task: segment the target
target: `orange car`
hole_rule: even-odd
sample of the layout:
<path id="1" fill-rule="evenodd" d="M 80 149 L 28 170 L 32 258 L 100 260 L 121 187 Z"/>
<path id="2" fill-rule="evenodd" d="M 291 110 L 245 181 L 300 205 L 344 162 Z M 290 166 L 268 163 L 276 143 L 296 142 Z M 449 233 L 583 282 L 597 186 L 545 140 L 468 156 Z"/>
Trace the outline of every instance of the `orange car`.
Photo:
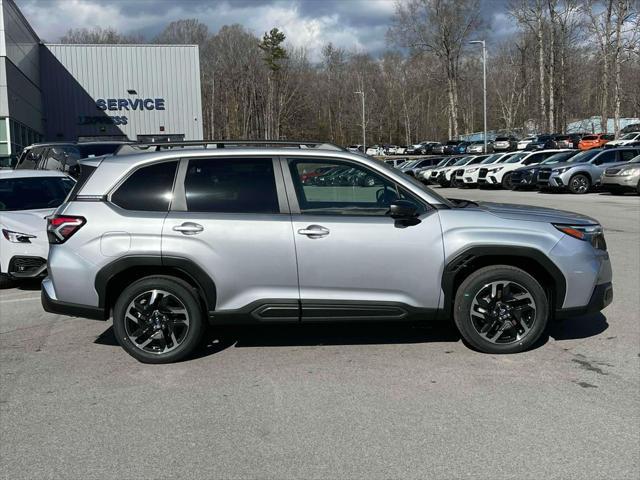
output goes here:
<path id="1" fill-rule="evenodd" d="M 587 150 L 604 146 L 607 143 L 616 137 L 612 134 L 596 134 L 592 135 L 587 135 L 582 138 L 577 146 L 581 150 Z"/>

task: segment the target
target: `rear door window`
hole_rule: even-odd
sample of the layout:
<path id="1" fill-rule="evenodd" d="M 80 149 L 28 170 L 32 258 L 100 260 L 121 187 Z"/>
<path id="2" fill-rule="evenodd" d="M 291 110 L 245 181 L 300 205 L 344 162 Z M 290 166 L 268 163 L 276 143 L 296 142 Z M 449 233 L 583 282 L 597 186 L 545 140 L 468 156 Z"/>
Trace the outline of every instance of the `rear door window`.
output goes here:
<path id="1" fill-rule="evenodd" d="M 638 153 L 637 151 L 633 150 L 622 150 L 618 153 L 620 153 L 620 161 L 629 161 L 635 157 Z"/>
<path id="2" fill-rule="evenodd" d="M 184 183 L 187 211 L 194 212 L 245 213 L 258 213 L 267 214 L 280 212 L 272 158 L 211 158 L 190 160 Z"/>
<path id="3" fill-rule="evenodd" d="M 172 196 L 175 174 L 178 163 L 177 161 L 171 161 L 140 168 L 130 175 L 111 196 L 111 202 L 120 207 L 127 210 L 148 211 L 168 211 Z"/>
<path id="4" fill-rule="evenodd" d="M 594 160 L 594 164 L 598 165 L 615 162 L 617 161 L 617 152 L 614 150 L 610 150 L 602 153 Z"/>

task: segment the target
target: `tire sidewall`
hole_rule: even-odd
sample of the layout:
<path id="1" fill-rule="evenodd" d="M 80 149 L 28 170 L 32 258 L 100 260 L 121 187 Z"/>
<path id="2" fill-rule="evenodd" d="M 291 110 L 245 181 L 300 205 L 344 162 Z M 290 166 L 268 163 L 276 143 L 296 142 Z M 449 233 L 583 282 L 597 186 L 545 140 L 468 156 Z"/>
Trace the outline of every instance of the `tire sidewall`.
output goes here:
<path id="1" fill-rule="evenodd" d="M 502 181 L 502 187 L 505 189 L 511 189 L 511 184 L 512 186 L 511 179 L 511 173 L 507 173 L 503 176 Z"/>
<path id="2" fill-rule="evenodd" d="M 181 280 L 164 277 L 149 277 L 134 282 L 121 293 L 113 309 L 113 326 L 115 335 L 118 342 L 131 356 L 144 363 L 152 363 L 159 364 L 176 362 L 183 359 L 191 353 L 198 345 L 202 336 L 204 328 L 203 312 L 196 296 L 190 286 Z M 145 352 L 133 345 L 132 341 L 127 334 L 124 325 L 124 320 L 127 308 L 133 299 L 143 292 L 155 289 L 165 290 L 180 299 L 185 306 L 189 317 L 189 330 L 185 339 L 179 347 L 164 355 L 153 354 Z"/>
<path id="3" fill-rule="evenodd" d="M 588 192 L 591 187 L 591 182 L 587 175 L 581 174 L 580 173 L 572 176 L 569 181 L 569 189 L 571 193 L 576 194 L 584 194 L 588 193 Z M 574 190 L 573 185 L 573 181 L 578 177 L 583 177 L 586 179 L 587 183 L 587 189 L 583 192 L 578 191 Z"/>
<path id="4" fill-rule="evenodd" d="M 465 279 L 457 290 L 454 303 L 454 321 L 459 330 L 462 337 L 474 348 L 482 352 L 496 354 L 517 353 L 528 349 L 539 339 L 546 327 L 549 315 L 549 305 L 547 296 L 538 281 L 532 276 L 519 268 L 503 265 L 486 267 L 478 270 Z M 533 326 L 526 336 L 517 343 L 503 344 L 494 344 L 482 338 L 471 323 L 470 312 L 473 300 L 480 289 L 486 284 L 498 280 L 510 280 L 523 286 L 530 292 L 536 304 L 536 317 Z"/>

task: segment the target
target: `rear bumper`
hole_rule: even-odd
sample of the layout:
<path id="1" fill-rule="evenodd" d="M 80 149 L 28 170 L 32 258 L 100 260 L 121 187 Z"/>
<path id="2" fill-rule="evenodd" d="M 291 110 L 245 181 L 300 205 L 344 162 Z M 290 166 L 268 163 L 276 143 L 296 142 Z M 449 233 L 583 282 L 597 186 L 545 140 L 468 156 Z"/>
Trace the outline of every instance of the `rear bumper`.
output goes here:
<path id="1" fill-rule="evenodd" d="M 45 278 L 42 284 L 41 291 L 41 303 L 45 311 L 55 314 L 99 320 L 105 320 L 109 318 L 108 312 L 103 308 L 59 301 L 56 298 L 52 283 L 49 278 Z"/>
<path id="2" fill-rule="evenodd" d="M 563 318 L 591 314 L 599 312 L 612 303 L 613 297 L 613 287 L 611 282 L 606 282 L 595 286 L 594 290 L 588 304 L 586 306 L 571 308 L 556 310 L 556 318 Z"/>
<path id="3" fill-rule="evenodd" d="M 34 256 L 15 256 L 10 259 L 7 273 L 14 278 L 35 278 L 44 276 L 46 274 L 47 262 L 45 258 Z"/>

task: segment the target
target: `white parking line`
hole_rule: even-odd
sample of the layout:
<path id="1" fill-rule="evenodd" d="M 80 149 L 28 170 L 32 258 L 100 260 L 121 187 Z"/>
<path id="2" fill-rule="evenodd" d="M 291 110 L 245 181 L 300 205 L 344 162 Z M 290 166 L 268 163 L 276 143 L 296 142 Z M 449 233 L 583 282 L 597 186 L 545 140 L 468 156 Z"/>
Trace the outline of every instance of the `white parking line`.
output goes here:
<path id="1" fill-rule="evenodd" d="M 40 296 L 35 296 L 33 297 L 25 297 L 13 299 L 0 300 L 0 304 L 3 303 L 10 303 L 15 302 L 28 301 L 40 299 Z"/>

